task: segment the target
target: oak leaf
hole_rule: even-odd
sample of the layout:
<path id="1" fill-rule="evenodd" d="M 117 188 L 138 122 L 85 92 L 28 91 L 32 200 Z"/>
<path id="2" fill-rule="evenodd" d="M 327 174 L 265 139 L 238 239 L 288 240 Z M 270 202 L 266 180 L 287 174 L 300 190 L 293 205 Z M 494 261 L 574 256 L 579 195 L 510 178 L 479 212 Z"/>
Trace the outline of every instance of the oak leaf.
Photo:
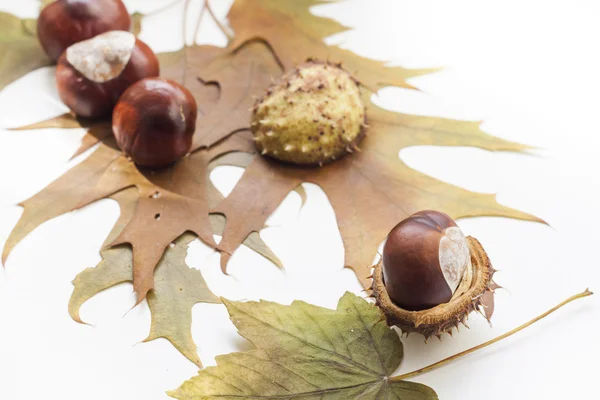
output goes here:
<path id="1" fill-rule="evenodd" d="M 294 301 L 289 307 L 266 301 L 242 303 L 223 300 L 240 334 L 255 345 L 257 349 L 241 353 L 234 353 L 217 357 L 217 366 L 207 368 L 168 395 L 180 400 L 233 398 L 238 399 L 325 399 L 330 400 L 371 399 L 433 400 L 438 398 L 434 390 L 422 384 L 394 379 L 391 376 L 401 363 L 403 356 L 403 346 L 396 332 L 388 327 L 380 310 L 360 297 L 347 292 L 340 300 L 336 310 L 317 307 L 301 301 Z"/>
<path id="2" fill-rule="evenodd" d="M 208 303 L 219 303 L 219 299 L 211 292 L 199 271 L 188 267 L 185 263 L 187 245 L 197 237 L 186 232 L 171 244 L 159 262 L 154 274 L 155 283 L 154 290 L 148 294 L 148 303 L 152 318 L 151 331 L 145 342 L 160 338 L 164 338 L 170 341 L 176 349 L 201 368 L 202 364 L 197 353 L 197 347 L 191 335 L 192 315 L 192 307 L 199 302 Z M 69 313 L 74 320 L 80 323 L 84 323 L 80 316 L 80 308 L 88 300 L 97 294 L 109 288 L 120 284 L 133 282 L 133 255 L 129 245 L 105 248 L 101 252 L 102 260 L 96 267 L 87 269 L 77 275 L 73 282 L 74 290 L 69 303 Z M 118 220 L 106 240 L 106 246 L 114 241 L 133 217 L 137 203 L 138 197 L 135 189 L 127 189 L 109 197 L 118 202 L 121 212 Z M 244 244 L 281 267 L 281 263 L 257 234 L 249 237 Z M 240 160 L 236 157 L 224 157 L 211 163 L 210 169 L 220 165 L 230 165 L 243 166 L 244 159 Z M 226 221 L 218 215 L 210 215 L 211 224 L 214 234 L 222 234 Z M 222 196 L 212 185 L 209 189 L 209 202 L 213 204 L 221 200 Z M 245 153 L 229 153 L 232 155 Z"/>
<path id="3" fill-rule="evenodd" d="M 10 83 L 35 70 L 52 64 L 52 62 L 46 55 L 39 44 L 37 37 L 35 20 L 27 19 L 21 19 L 9 13 L 0 12 L 0 90 Z"/>
<path id="4" fill-rule="evenodd" d="M 431 69 L 412 70 L 399 67 L 387 67 L 386 62 L 369 59 L 335 46 L 327 46 L 323 40 L 327 37 L 350 29 L 331 19 L 317 16 L 308 11 L 310 7 L 333 2 L 328 0 L 300 0 L 284 2 L 276 0 L 236 0 L 232 6 L 228 15 L 229 22 L 236 35 L 227 48 L 238 49 L 249 41 L 260 40 L 267 43 L 284 69 L 289 70 L 309 59 L 329 60 L 343 63 L 346 69 L 367 87 L 375 90 L 384 86 L 396 86 L 414 88 L 406 81 L 410 78 L 432 72 Z"/>
<path id="5" fill-rule="evenodd" d="M 187 232 L 193 232 L 211 246 L 216 246 L 211 235 L 226 222 L 219 248 L 223 253 L 221 263 L 224 270 L 231 255 L 243 243 L 249 244 L 273 259 L 257 235 L 268 217 L 288 194 L 303 182 L 312 182 L 321 186 L 333 205 L 345 248 L 345 265 L 354 269 L 362 283 L 367 286 L 370 265 L 379 244 L 394 224 L 418 209 L 433 208 L 443 210 L 455 218 L 480 215 L 496 215 L 535 221 L 540 221 L 531 215 L 498 205 L 493 196 L 474 193 L 436 180 L 409 168 L 397 156 L 402 148 L 419 145 L 473 146 L 493 151 L 522 151 L 527 147 L 484 134 L 478 123 L 400 114 L 379 108 L 372 103 L 370 90 L 386 85 L 410 87 L 406 80 L 423 72 L 392 67 L 323 43 L 323 38 L 346 29 L 334 21 L 312 15 L 307 8 L 322 2 L 315 0 L 281 2 L 273 0 L 236 0 L 228 16 L 236 36 L 226 49 L 207 46 L 188 46 L 179 51 L 161 55 L 162 76 L 176 80 L 191 90 L 199 104 L 200 114 L 193 153 L 172 167 L 159 171 L 139 169 L 117 150 L 110 134 L 99 138 L 88 132 L 83 149 L 99 143 L 91 155 L 23 204 L 25 211 L 4 247 L 3 262 L 18 242 L 40 224 L 52 218 L 104 198 L 128 191 L 136 194 L 127 203 L 132 215 L 103 251 L 107 264 L 121 260 L 120 269 L 132 259 L 130 274 L 139 302 L 159 287 L 156 282 L 160 260 L 169 256 L 170 244 Z M 275 77 L 310 56 L 341 63 L 360 80 L 370 126 L 361 150 L 323 168 L 304 168 L 286 165 L 256 155 L 249 129 L 250 107 Z M 248 166 L 241 180 L 226 199 L 219 198 L 208 178 L 210 166 L 229 154 L 246 153 L 243 163 Z M 132 245 L 115 247 L 121 253 L 108 253 L 109 247 L 124 243 Z M 75 122 L 61 117 L 65 126 Z M 21 29 L 27 30 L 30 24 L 22 23 Z"/>

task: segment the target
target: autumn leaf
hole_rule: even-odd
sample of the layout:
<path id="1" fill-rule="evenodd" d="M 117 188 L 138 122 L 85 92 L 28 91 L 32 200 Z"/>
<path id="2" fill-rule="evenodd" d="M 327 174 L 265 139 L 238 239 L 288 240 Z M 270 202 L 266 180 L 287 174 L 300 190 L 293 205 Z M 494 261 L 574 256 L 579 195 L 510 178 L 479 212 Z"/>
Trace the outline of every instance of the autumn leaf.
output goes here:
<path id="1" fill-rule="evenodd" d="M 252 399 L 371 399 L 433 400 L 438 398 L 433 389 L 421 384 L 407 381 L 393 380 L 391 376 L 401 363 L 403 356 L 403 346 L 396 332 L 387 326 L 382 312 L 376 307 L 354 294 L 346 293 L 340 300 L 336 310 L 317 307 L 301 301 L 294 301 L 289 307 L 266 301 L 242 303 L 223 300 L 240 334 L 256 346 L 255 350 L 216 357 L 217 366 L 207 368 L 168 395 L 181 400 L 206 400 L 223 398 Z"/>
<path id="2" fill-rule="evenodd" d="M 394 225 L 414 212 L 424 209 L 439 209 L 456 218 L 484 215 L 501 216 L 541 222 L 537 217 L 499 205 L 494 195 L 478 194 L 438 181 L 408 167 L 398 157 L 399 151 L 407 147 L 420 145 L 471 146 L 493 151 L 524 151 L 526 146 L 496 138 L 481 131 L 478 122 L 458 121 L 440 118 L 406 115 L 381 109 L 370 101 L 369 94 L 365 92 L 364 96 L 369 122 L 368 134 L 361 144 L 361 150 L 322 168 L 307 168 L 285 165 L 267 158 L 256 156 L 232 192 L 213 212 L 225 215 L 228 223 L 219 248 L 223 253 L 221 264 L 224 271 L 231 255 L 248 234 L 261 230 L 267 219 L 291 190 L 303 182 L 315 183 L 325 191 L 334 209 L 345 248 L 345 266 L 353 269 L 364 286 L 368 288 L 371 263 L 380 244 Z"/>
<path id="3" fill-rule="evenodd" d="M 201 368 L 202 365 L 197 353 L 197 347 L 193 340 L 191 332 L 193 306 L 198 303 L 220 303 L 219 299 L 211 292 L 199 271 L 188 267 L 185 262 L 188 244 L 197 237 L 187 233 L 179 237 L 167 250 L 159 262 L 154 274 L 155 282 L 154 290 L 147 297 L 152 319 L 151 331 L 145 342 L 161 338 L 168 339 L 179 352 Z M 130 246 L 124 245 L 104 249 L 101 253 L 102 260 L 96 267 L 86 269 L 73 280 L 74 290 L 69 303 L 69 313 L 74 320 L 80 323 L 84 323 L 80 316 L 80 308 L 88 300 L 100 292 L 119 284 L 133 282 L 133 256 Z M 117 193 L 110 197 L 119 203 L 121 212 L 118 220 L 104 243 L 109 244 L 117 238 L 134 215 L 138 196 L 134 188 Z M 256 234 L 243 243 L 280 266 L 280 261 Z M 214 234 L 222 234 L 225 220 L 216 215 L 210 217 Z M 223 198 L 216 189 L 211 189 L 208 197 L 216 200 Z M 236 165 L 234 158 L 213 164 L 213 167 L 220 165 Z"/>
<path id="4" fill-rule="evenodd" d="M 188 244 L 196 237 L 191 234 L 184 234 L 175 241 L 159 262 L 155 272 L 155 290 L 147 297 L 152 318 L 151 331 L 146 341 L 164 338 L 168 340 L 186 357 L 197 365 L 202 366 L 191 334 L 192 316 L 192 307 L 199 302 L 208 303 L 219 303 L 219 299 L 210 291 L 200 272 L 185 265 Z M 73 283 L 75 287 L 69 303 L 69 312 L 73 319 L 82 323 L 79 313 L 80 308 L 85 302 L 96 294 L 120 283 L 133 282 L 132 251 L 127 245 L 105 249 L 101 254 L 103 259 L 97 267 L 85 270 L 76 277 Z M 134 213 L 137 195 L 134 190 L 127 190 L 112 196 L 121 206 L 121 215 L 108 239 L 118 236 Z"/>
<path id="5" fill-rule="evenodd" d="M 90 120 L 78 117 L 71 113 L 65 113 L 65 114 L 32 124 L 10 129 L 14 131 L 27 130 L 48 129 L 52 128 L 67 129 L 87 128 L 86 134 L 82 137 L 80 146 L 70 158 L 73 159 L 96 145 L 104 140 L 112 137 L 112 127 L 109 121 L 99 120 Z"/>
<path id="6" fill-rule="evenodd" d="M 194 94 L 200 109 L 193 153 L 171 167 L 161 170 L 139 169 L 118 151 L 111 136 L 100 139 L 88 133 L 84 148 L 100 142 L 91 155 L 23 204 L 25 211 L 4 247 L 3 261 L 17 243 L 40 224 L 54 217 L 133 188 L 134 195 L 126 206 L 135 205 L 131 216 L 103 251 L 106 264 L 121 260 L 121 271 L 128 262 L 123 248 L 132 252 L 131 278 L 140 302 L 157 288 L 157 265 L 168 256 L 171 244 L 187 232 L 192 232 L 214 248 L 213 232 L 223 232 L 218 248 L 223 254 L 221 262 L 223 270 L 234 251 L 244 242 L 276 262 L 258 235 L 267 219 L 291 190 L 295 190 L 304 182 L 317 183 L 326 192 L 334 208 L 345 248 L 345 265 L 354 269 L 364 286 L 368 286 L 368 271 L 378 246 L 393 225 L 415 211 L 426 208 L 442 209 L 455 218 L 480 215 L 494 215 L 538 221 L 534 216 L 499 205 L 493 196 L 470 192 L 436 180 L 409 168 L 397 156 L 401 149 L 418 145 L 473 146 L 493 151 L 522 151 L 527 147 L 484 134 L 478 123 L 400 114 L 382 109 L 371 103 L 369 90 L 387 84 L 408 87 L 407 79 L 423 72 L 391 67 L 324 44 L 322 38 L 345 29 L 335 21 L 310 14 L 308 7 L 321 3 L 314 0 L 291 2 L 236 0 L 228 17 L 237 35 L 226 49 L 209 46 L 188 46 L 178 51 L 160 55 L 162 76 L 182 83 Z M 343 62 L 345 67 L 360 79 L 370 127 L 361 145 L 361 150 L 323 168 L 304 168 L 283 164 L 256 155 L 249 128 L 250 106 L 262 95 L 272 79 L 309 56 Z M 247 171 L 226 200 L 219 197 L 208 178 L 210 165 L 231 154 L 241 154 Z M 108 253 L 110 246 L 116 246 L 120 253 Z"/>
<path id="7" fill-rule="evenodd" d="M 228 16 L 229 22 L 235 33 L 235 37 L 229 45 L 229 49 L 238 49 L 249 41 L 260 40 L 269 44 L 281 65 L 286 71 L 311 58 L 339 62 L 368 88 L 377 89 L 388 85 L 412 88 L 407 79 L 430 72 L 433 70 L 411 70 L 398 67 L 387 67 L 385 62 L 368 59 L 338 47 L 326 45 L 323 41 L 328 36 L 346 31 L 348 28 L 331 19 L 316 16 L 309 11 L 309 7 L 333 2 L 329 0 L 300 0 L 285 2 L 274 0 L 236 0 L 232 6 Z"/>
<path id="8" fill-rule="evenodd" d="M 30 72 L 35 70 L 52 64 L 51 60 L 46 56 L 38 42 L 36 30 L 35 20 L 24 20 L 6 12 L 0 12 L 0 91 L 7 85 Z"/>
<path id="9" fill-rule="evenodd" d="M 210 141 L 226 138 L 237 130 L 249 129 L 250 111 L 244 107 L 264 92 L 255 90 L 255 81 L 248 82 L 248 68 L 232 67 L 225 73 L 226 67 L 240 64 L 251 65 L 254 71 L 262 64 L 272 65 L 274 59 L 288 68 L 310 56 L 318 56 L 343 63 L 354 74 L 356 68 L 367 76 L 360 75 L 361 88 L 369 122 L 366 139 L 360 144 L 362 150 L 322 168 L 308 168 L 284 164 L 257 155 L 230 195 L 211 211 L 225 216 L 228 220 L 224 236 L 218 247 L 222 252 L 221 266 L 224 272 L 231 255 L 248 235 L 261 229 L 267 219 L 289 192 L 304 182 L 316 183 L 325 191 L 334 209 L 345 248 L 345 266 L 353 269 L 364 286 L 369 287 L 370 267 L 379 245 L 394 225 L 411 214 L 422 209 L 441 209 L 455 218 L 483 215 L 500 216 L 542 222 L 534 216 L 499 205 L 493 195 L 478 194 L 438 181 L 408 167 L 397 157 L 402 148 L 427 145 L 452 146 L 471 146 L 493 151 L 523 151 L 529 147 L 488 135 L 480 129 L 480 123 L 401 114 L 385 110 L 373 104 L 369 87 L 379 87 L 382 82 L 405 87 L 406 73 L 323 44 L 321 38 L 344 29 L 334 21 L 309 14 L 308 7 L 322 2 L 310 0 L 283 3 L 270 0 L 237 0 L 229 13 L 230 24 L 237 33 L 229 52 L 220 55 L 200 69 L 199 74 L 218 80 L 222 95 L 210 116 L 228 115 L 222 124 L 212 124 L 210 134 L 197 136 L 196 146 L 210 145 Z M 326 58 L 322 49 L 330 51 Z M 368 79 L 385 79 L 380 82 Z"/>

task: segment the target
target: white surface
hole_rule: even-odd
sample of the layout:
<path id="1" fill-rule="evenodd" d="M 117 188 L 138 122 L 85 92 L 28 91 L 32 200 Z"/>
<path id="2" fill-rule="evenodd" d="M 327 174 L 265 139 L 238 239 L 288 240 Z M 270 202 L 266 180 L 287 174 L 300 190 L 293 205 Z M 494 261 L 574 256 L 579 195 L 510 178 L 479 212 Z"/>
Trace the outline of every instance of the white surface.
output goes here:
<path id="1" fill-rule="evenodd" d="M 412 81 L 423 93 L 393 88 L 381 90 L 377 102 L 383 106 L 406 112 L 485 121 L 484 129 L 494 135 L 539 147 L 531 156 L 489 152 L 468 148 L 410 148 L 400 154 L 409 165 L 442 180 L 477 191 L 498 193 L 500 202 L 535 214 L 548 221 L 552 227 L 497 218 L 475 218 L 458 222 L 465 232 L 481 240 L 499 272 L 496 280 L 511 291 L 499 291 L 493 329 L 478 315 L 470 317 L 471 330 L 424 345 L 417 335 L 404 340 L 406 356 L 401 371 L 410 371 L 482 342 L 515 327 L 585 287 L 600 290 L 600 271 L 598 257 L 600 214 L 600 138 L 598 121 L 600 9 L 596 1 L 443 1 L 354 0 L 315 8 L 314 13 L 334 17 L 356 29 L 329 39 L 359 53 L 410 67 L 446 66 L 444 71 Z M 111 399 L 165 400 L 165 393 L 196 373 L 196 368 L 165 341 L 135 345 L 149 333 L 149 312 L 145 304 L 127 313 L 134 301 L 130 286 L 119 286 L 95 297 L 83 307 L 82 316 L 96 327 L 79 326 L 68 317 L 67 305 L 76 273 L 99 262 L 98 249 L 118 215 L 118 207 L 108 199 L 46 223 L 24 240 L 14 251 L 0 275 L 0 399 L 23 400 L 43 398 L 100 400 Z M 417 379 L 435 388 L 442 400 L 568 399 L 597 397 L 597 359 L 600 355 L 600 295 L 573 304 L 515 337 Z M 267 299 L 287 303 L 296 298 L 332 308 L 344 290 L 361 290 L 351 272 L 342 270 L 342 245 L 332 209 L 321 189 L 307 184 L 308 204 L 299 212 L 300 198 L 292 193 L 269 222 L 274 226 L 261 233 L 288 269 L 284 274 L 246 248 L 232 258 L 229 277 L 220 274 L 218 256 L 199 243 L 193 243 L 187 263 L 201 270 L 214 293 L 234 299 Z M 54 130 L 17 132 L 0 131 L 0 247 L 22 212 L 15 204 L 33 194 L 73 164 L 66 162 L 83 132 Z M 52 68 L 32 73 L 0 93 L 0 126 L 28 124 L 63 112 L 53 87 Z M 215 355 L 249 348 L 230 322 L 222 305 L 195 306 L 193 332 L 204 365 L 213 365 Z M 143 38 L 157 51 L 177 49 L 181 39 L 178 20 L 180 5 L 145 20 Z M 36 0 L 0 0 L 0 8 L 25 16 L 35 16 Z M 242 170 L 223 167 L 212 175 L 219 188 L 230 191 Z M 202 42 L 225 44 L 213 23 L 207 20 L 199 36 Z M 150 11 L 172 1 L 128 1 L 131 10 Z M 229 1 L 212 1 L 219 16 L 225 16 Z M 200 2 L 195 0 L 191 9 L 198 11 Z"/>

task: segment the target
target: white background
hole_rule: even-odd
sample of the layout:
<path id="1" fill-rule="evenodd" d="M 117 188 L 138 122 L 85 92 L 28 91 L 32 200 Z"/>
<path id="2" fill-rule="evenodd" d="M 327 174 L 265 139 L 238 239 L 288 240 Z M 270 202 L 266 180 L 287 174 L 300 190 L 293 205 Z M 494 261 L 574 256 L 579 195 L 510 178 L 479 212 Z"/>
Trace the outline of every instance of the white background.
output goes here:
<path id="1" fill-rule="evenodd" d="M 421 147 L 403 150 L 400 155 L 408 165 L 437 178 L 476 191 L 497 193 L 500 203 L 538 215 L 552 226 L 496 218 L 473 218 L 458 222 L 465 232 L 481 240 L 498 270 L 497 281 L 510 290 L 498 292 L 493 329 L 478 314 L 470 318 L 471 329 L 426 345 L 415 335 L 404 341 L 406 355 L 400 371 L 405 373 L 502 334 L 585 287 L 600 290 L 598 251 L 600 243 L 600 169 L 599 72 L 600 8 L 596 1 L 443 1 L 353 0 L 313 8 L 315 14 L 333 17 L 355 29 L 328 39 L 358 53 L 409 67 L 445 66 L 443 71 L 411 81 L 424 92 L 387 88 L 378 93 L 377 104 L 399 111 L 464 119 L 485 120 L 484 129 L 493 135 L 539 147 L 529 155 L 488 152 L 470 148 Z M 118 216 L 118 206 L 108 199 L 46 223 L 25 239 L 14 251 L 0 275 L 0 399 L 128 399 L 165 400 L 165 393 L 196 373 L 196 368 L 164 340 L 137 345 L 149 333 L 150 315 L 145 303 L 127 314 L 135 299 L 128 284 L 97 295 L 82 308 L 82 317 L 95 327 L 78 325 L 68 317 L 67 305 L 76 273 L 99 262 L 99 247 Z M 600 356 L 600 295 L 573 304 L 514 337 L 417 379 L 435 388 L 442 400 L 596 398 L 597 360 Z M 246 248 L 232 258 L 229 277 L 219 273 L 219 256 L 196 241 L 190 249 L 188 264 L 201 270 L 214 293 L 233 299 L 266 299 L 287 303 L 296 298 L 332 308 L 346 289 L 358 293 L 361 289 L 351 272 L 343 270 L 342 246 L 333 211 L 323 191 L 307 184 L 308 202 L 301 210 L 299 197 L 292 193 L 270 220 L 262 235 L 288 268 L 284 273 Z M 29 197 L 74 164 L 66 161 L 77 146 L 83 130 L 11 132 L 0 129 L 0 247 L 22 213 L 14 204 Z M 28 124 L 64 112 L 54 88 L 52 67 L 29 74 L 0 93 L 0 127 Z M 193 332 L 204 365 L 214 365 L 215 355 L 249 348 L 237 335 L 222 305 L 195 306 Z M 156 51 L 173 50 L 181 46 L 180 4 L 159 15 L 145 19 L 143 37 Z M 37 12 L 36 0 L 0 0 L 0 9 L 33 18 Z M 241 169 L 222 167 L 211 176 L 226 194 L 241 174 Z M 206 19 L 197 41 L 222 45 L 225 41 L 212 22 Z M 172 0 L 126 1 L 131 11 L 150 12 Z M 230 1 L 211 1 L 219 17 L 224 20 Z M 194 1 L 191 14 L 197 15 L 200 1 Z"/>

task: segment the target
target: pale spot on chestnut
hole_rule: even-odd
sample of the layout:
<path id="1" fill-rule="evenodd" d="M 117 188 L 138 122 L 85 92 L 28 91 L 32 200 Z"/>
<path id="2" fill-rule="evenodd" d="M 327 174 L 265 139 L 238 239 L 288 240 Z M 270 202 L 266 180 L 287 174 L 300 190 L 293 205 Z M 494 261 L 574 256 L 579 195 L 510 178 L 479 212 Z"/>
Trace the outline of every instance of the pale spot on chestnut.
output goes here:
<path id="1" fill-rule="evenodd" d="M 428 309 L 450 301 L 460 283 L 465 272 L 471 263 L 470 252 L 465 236 L 449 216 L 441 212 L 428 210 L 415 213 L 404 220 L 391 230 L 384 246 L 382 261 L 383 278 L 387 292 L 394 303 L 403 309 L 413 311 Z"/>
<path id="2" fill-rule="evenodd" d="M 136 42 L 136 38 L 132 33 L 124 31 L 111 31 L 97 36 L 91 39 L 77 43 L 69 47 L 66 51 L 66 57 L 68 62 L 81 74 L 88 79 L 94 82 L 103 83 L 116 78 L 121 75 L 131 58 Z"/>
<path id="3" fill-rule="evenodd" d="M 471 266 L 471 261 L 469 248 L 465 236 L 460 228 L 456 227 L 450 227 L 445 230 L 445 235 L 441 237 L 439 247 L 439 259 L 440 267 L 448 285 L 454 294 L 466 269 Z"/>

